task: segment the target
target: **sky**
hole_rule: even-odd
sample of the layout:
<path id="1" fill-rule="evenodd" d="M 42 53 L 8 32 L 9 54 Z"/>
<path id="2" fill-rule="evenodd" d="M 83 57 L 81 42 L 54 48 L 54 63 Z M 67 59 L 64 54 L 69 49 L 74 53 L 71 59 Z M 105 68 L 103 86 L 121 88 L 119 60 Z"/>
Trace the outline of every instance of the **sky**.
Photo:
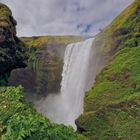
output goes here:
<path id="1" fill-rule="evenodd" d="M 112 21 L 119 13 L 131 3 L 134 1 L 132 0 L 0 0 L 0 2 L 1 2 L 8 5 L 11 9 L 13 13 L 14 18 L 16 19 L 18 23 L 17 28 L 17 32 L 18 36 L 29 36 L 50 35 L 76 35 L 93 36 L 96 34 Z"/>

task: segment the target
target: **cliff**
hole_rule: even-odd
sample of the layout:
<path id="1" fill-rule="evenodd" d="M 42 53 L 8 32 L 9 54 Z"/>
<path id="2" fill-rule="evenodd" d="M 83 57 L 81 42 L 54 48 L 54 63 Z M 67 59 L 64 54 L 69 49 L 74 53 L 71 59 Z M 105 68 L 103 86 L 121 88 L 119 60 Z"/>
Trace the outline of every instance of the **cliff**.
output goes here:
<path id="1" fill-rule="evenodd" d="M 0 85 L 4 85 L 7 84 L 8 78 L 10 74 L 10 72 L 14 69 L 18 68 L 25 67 L 27 63 L 27 56 L 28 58 L 27 52 L 27 48 L 23 45 L 25 44 L 21 42 L 19 38 L 16 37 L 16 27 L 15 29 L 16 24 L 17 24 L 15 20 L 12 16 L 12 13 L 8 7 L 3 4 L 0 3 Z"/>
<path id="2" fill-rule="evenodd" d="M 29 50 L 29 57 L 28 64 L 27 68 L 23 69 L 17 69 L 12 71 L 9 81 L 9 85 L 15 86 L 20 84 L 24 87 L 29 96 L 33 96 L 33 94 L 37 93 L 37 95 L 45 96 L 50 93 L 58 93 L 60 89 L 61 77 L 62 70 L 63 66 L 63 59 L 66 46 L 71 43 L 84 40 L 84 38 L 76 36 L 42 36 L 38 37 L 22 37 L 21 40 L 28 46 Z"/>
<path id="3" fill-rule="evenodd" d="M 106 54 L 112 59 L 109 59 L 109 64 L 97 75 L 95 84 L 91 90 L 87 92 L 84 102 L 84 113 L 77 119 L 76 123 L 78 127 L 78 131 L 84 135 L 88 138 L 92 140 L 106 140 L 111 139 L 120 140 L 138 140 L 140 133 L 138 130 L 140 129 L 139 121 L 140 122 L 140 76 L 140 67 L 139 69 L 140 61 L 140 1 L 136 0 L 118 16 L 115 19 L 115 20 L 100 33 L 96 37 L 95 44 L 103 47 L 102 53 Z"/>

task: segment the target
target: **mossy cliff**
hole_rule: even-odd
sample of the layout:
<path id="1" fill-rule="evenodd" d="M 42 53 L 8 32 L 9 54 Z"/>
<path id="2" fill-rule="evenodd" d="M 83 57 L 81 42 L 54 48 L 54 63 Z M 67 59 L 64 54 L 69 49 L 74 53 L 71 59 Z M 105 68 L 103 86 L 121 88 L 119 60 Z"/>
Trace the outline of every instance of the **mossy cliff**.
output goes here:
<path id="1" fill-rule="evenodd" d="M 78 127 L 78 131 L 84 135 L 88 138 L 92 140 L 138 140 L 140 137 L 140 131 L 139 133 L 140 125 L 140 1 L 136 0 L 126 9 L 108 26 L 99 34 L 97 35 L 95 40 L 95 44 L 103 46 L 102 52 L 106 54 L 112 58 L 107 66 L 97 75 L 95 84 L 91 90 L 87 92 L 84 102 L 84 113 L 77 119 L 76 123 Z"/>
<path id="2" fill-rule="evenodd" d="M 11 70 L 15 69 L 16 68 L 25 67 L 27 63 L 27 56 L 26 49 L 24 45 L 16 36 L 16 27 L 15 29 L 16 24 L 17 24 L 15 20 L 12 16 L 12 13 L 9 8 L 5 5 L 1 3 L 0 4 L 0 85 L 4 85 L 7 84 L 8 78 L 10 74 Z"/>
<path id="3" fill-rule="evenodd" d="M 37 95 L 46 95 L 49 93 L 58 93 L 60 89 L 61 77 L 62 70 L 63 66 L 63 59 L 66 46 L 70 43 L 80 41 L 84 39 L 85 38 L 74 36 L 39 36 L 37 37 L 22 37 L 21 39 L 26 45 L 29 49 L 30 55 L 28 63 L 28 67 L 25 69 L 19 69 L 12 71 L 11 76 L 9 80 L 9 85 L 18 85 L 20 84 L 25 88 L 26 92 L 31 93 L 37 93 Z"/>

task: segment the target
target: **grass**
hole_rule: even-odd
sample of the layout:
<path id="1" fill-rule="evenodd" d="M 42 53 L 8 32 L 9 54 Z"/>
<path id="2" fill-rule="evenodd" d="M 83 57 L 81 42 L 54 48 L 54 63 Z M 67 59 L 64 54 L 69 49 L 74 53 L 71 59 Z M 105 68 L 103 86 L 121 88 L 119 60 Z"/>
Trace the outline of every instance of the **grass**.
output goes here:
<path id="1" fill-rule="evenodd" d="M 139 64 L 140 66 L 140 47 L 136 47 L 138 48 L 126 48 L 122 50 L 118 53 L 116 55 L 113 59 L 111 63 L 106 67 L 105 68 L 97 77 L 96 83 L 94 87 L 88 93 L 85 98 L 85 111 L 97 110 L 98 109 L 101 107 L 110 103 L 117 102 L 119 102 L 123 100 L 128 96 L 140 90 L 139 88 L 140 78 L 140 72 L 139 74 L 140 69 Z"/>
<path id="2" fill-rule="evenodd" d="M 81 115 L 77 122 L 79 129 L 83 130 L 82 133 L 90 139 L 95 140 L 93 139 L 100 140 L 120 140 L 118 139 L 125 140 L 138 140 L 140 134 L 138 130 L 140 127 L 140 70 L 140 47 L 135 47 L 131 48 L 125 48 L 118 52 L 108 66 L 107 65 L 97 77 L 95 85 L 87 94 L 85 98 L 85 114 Z"/>
<path id="3" fill-rule="evenodd" d="M 91 140 L 138 140 L 140 136 L 139 130 L 140 128 L 140 66 L 140 19 L 140 0 L 136 0 L 118 16 L 115 19 L 111 24 L 104 29 L 101 33 L 97 35 L 94 42 L 96 46 L 102 46 L 102 53 L 110 57 L 111 58 L 109 64 L 97 75 L 95 84 L 86 94 L 84 101 L 84 114 L 79 117 L 76 121 L 78 128 L 79 133 L 81 133 Z"/>
<path id="4" fill-rule="evenodd" d="M 61 45 L 62 44 L 66 44 L 66 45 L 72 42 L 82 41 L 83 39 L 83 38 L 79 36 L 80 37 L 76 36 L 40 36 L 38 37 L 22 37 L 21 40 L 26 43 L 28 47 L 38 47 L 36 48 L 40 47 L 46 43 L 51 45 L 52 44 L 57 44 Z"/>

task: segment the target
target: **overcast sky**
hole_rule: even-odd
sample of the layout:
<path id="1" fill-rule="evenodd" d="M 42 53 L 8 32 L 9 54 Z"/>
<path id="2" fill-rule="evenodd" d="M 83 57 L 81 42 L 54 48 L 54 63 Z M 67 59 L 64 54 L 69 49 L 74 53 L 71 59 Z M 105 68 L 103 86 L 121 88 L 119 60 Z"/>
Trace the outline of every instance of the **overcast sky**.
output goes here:
<path id="1" fill-rule="evenodd" d="M 19 36 L 27 36 L 48 35 L 90 35 L 90 36 L 94 35 L 101 29 L 111 22 L 112 19 L 132 2 L 134 1 L 132 0 L 0 0 L 0 2 L 7 4 L 11 9 L 16 20 L 17 20 L 18 24 L 17 28 L 17 32 Z"/>

